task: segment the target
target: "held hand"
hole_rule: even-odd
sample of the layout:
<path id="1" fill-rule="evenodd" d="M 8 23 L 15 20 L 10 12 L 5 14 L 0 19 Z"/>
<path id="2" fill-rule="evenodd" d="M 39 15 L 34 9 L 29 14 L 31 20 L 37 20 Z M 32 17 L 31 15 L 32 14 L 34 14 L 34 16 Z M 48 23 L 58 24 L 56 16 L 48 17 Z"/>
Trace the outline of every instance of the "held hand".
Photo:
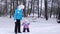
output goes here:
<path id="1" fill-rule="evenodd" d="M 13 21 L 16 22 L 16 20 Z"/>

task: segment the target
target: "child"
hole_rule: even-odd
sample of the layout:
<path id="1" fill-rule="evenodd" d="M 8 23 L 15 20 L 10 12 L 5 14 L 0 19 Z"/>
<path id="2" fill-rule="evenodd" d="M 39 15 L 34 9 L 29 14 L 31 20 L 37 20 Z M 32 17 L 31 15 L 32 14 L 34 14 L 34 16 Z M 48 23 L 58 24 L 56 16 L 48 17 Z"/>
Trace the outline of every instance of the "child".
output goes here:
<path id="1" fill-rule="evenodd" d="M 25 19 L 22 25 L 23 25 L 23 31 L 24 33 L 27 29 L 27 32 L 31 32 L 29 30 L 29 22 L 26 20 Z"/>

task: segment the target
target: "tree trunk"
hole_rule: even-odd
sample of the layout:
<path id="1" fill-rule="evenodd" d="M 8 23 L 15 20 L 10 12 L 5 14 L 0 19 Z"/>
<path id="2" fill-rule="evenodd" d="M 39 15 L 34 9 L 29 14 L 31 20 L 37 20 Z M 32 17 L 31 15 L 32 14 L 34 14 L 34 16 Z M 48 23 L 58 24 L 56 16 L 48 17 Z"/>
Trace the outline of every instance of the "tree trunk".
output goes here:
<path id="1" fill-rule="evenodd" d="M 58 3 L 58 18 L 60 21 L 60 13 L 59 2 Z"/>
<path id="2" fill-rule="evenodd" d="M 13 8 L 12 11 L 12 16 L 14 16 L 14 7 L 15 9 L 14 5 L 14 1 L 16 0 L 13 0 L 12 3 Z"/>
<path id="3" fill-rule="evenodd" d="M 47 0 L 43 0 L 45 1 L 45 16 L 46 20 L 48 20 L 47 11 Z"/>
<path id="4" fill-rule="evenodd" d="M 23 4 L 25 7 L 23 11 L 23 16 L 26 17 L 26 0 L 23 0 Z"/>
<path id="5" fill-rule="evenodd" d="M 16 0 L 17 5 L 18 7 L 18 0 Z"/>
<path id="6" fill-rule="evenodd" d="M 31 1 L 31 13 L 32 11 L 32 0 Z"/>
<path id="7" fill-rule="evenodd" d="M 33 18 L 34 16 L 34 0 L 32 0 L 33 2 Z"/>
<path id="8" fill-rule="evenodd" d="M 52 14 L 53 4 L 53 0 L 52 0 L 51 7 L 50 17 L 51 19 Z"/>
<path id="9" fill-rule="evenodd" d="M 42 0 L 41 1 L 41 5 L 40 12 L 40 16 L 41 18 L 42 8 Z"/>
<path id="10" fill-rule="evenodd" d="M 11 0 L 10 4 L 11 2 L 10 9 L 10 17 L 11 19 L 11 15 L 12 7 L 12 0 Z"/>
<path id="11" fill-rule="evenodd" d="M 38 19 L 40 17 L 39 12 L 39 0 L 38 1 Z"/>
<path id="12" fill-rule="evenodd" d="M 6 12 L 5 12 L 7 15 L 7 0 L 6 1 Z"/>

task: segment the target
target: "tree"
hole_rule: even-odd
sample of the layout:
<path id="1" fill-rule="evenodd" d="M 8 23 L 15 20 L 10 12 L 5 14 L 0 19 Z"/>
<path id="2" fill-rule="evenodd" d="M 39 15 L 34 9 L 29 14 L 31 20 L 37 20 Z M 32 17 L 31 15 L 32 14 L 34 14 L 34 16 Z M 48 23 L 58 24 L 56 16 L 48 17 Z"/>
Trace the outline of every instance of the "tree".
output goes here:
<path id="1" fill-rule="evenodd" d="M 27 14 L 29 14 L 30 15 L 32 11 L 31 12 L 32 7 L 31 4 L 32 6 L 32 1 L 30 1 L 32 0 L 28 1 L 28 5 Z"/>
<path id="2" fill-rule="evenodd" d="M 53 0 L 52 0 L 51 7 L 50 18 L 51 18 L 53 6 Z"/>
<path id="3" fill-rule="evenodd" d="M 38 1 L 38 19 L 40 17 L 39 12 L 39 0 Z"/>
<path id="4" fill-rule="evenodd" d="M 16 0 L 12 0 L 12 7 L 13 5 L 12 13 L 13 17 L 14 15 L 14 9 L 15 11 L 14 2 Z"/>
<path id="5" fill-rule="evenodd" d="M 45 1 L 45 16 L 46 20 L 48 20 L 47 11 L 47 0 L 43 0 Z"/>
<path id="6" fill-rule="evenodd" d="M 11 3 L 10 8 L 10 18 L 11 18 L 12 6 L 12 0 L 9 2 Z"/>
<path id="7" fill-rule="evenodd" d="M 6 1 L 6 12 L 4 13 L 7 13 L 7 0 Z"/>
<path id="8" fill-rule="evenodd" d="M 40 12 L 40 16 L 41 18 L 42 7 L 42 0 L 41 1 L 41 5 Z"/>
<path id="9" fill-rule="evenodd" d="M 33 4 L 32 0 L 31 1 L 31 13 L 32 11 L 32 2 Z"/>
<path id="10" fill-rule="evenodd" d="M 18 0 L 16 0 L 17 5 L 18 7 Z"/>
<path id="11" fill-rule="evenodd" d="M 58 18 L 60 21 L 60 5 L 58 1 Z"/>
<path id="12" fill-rule="evenodd" d="M 26 17 L 26 0 L 23 0 L 23 4 L 25 7 L 23 11 L 23 16 Z"/>
<path id="13" fill-rule="evenodd" d="M 33 16 L 34 18 L 34 0 L 32 0 L 32 8 Z"/>

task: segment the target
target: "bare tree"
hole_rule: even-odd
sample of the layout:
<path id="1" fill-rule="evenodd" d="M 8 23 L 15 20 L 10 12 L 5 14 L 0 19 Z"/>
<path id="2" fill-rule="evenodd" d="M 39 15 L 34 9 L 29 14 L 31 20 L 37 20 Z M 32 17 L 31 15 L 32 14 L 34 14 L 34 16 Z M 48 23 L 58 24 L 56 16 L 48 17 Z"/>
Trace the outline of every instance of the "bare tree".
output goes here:
<path id="1" fill-rule="evenodd" d="M 34 0 L 32 0 L 32 8 L 33 18 L 34 16 Z"/>
<path id="2" fill-rule="evenodd" d="M 26 8 L 25 10 L 26 6 L 26 0 L 23 0 L 23 4 L 25 7 L 23 11 L 23 12 L 24 15 L 22 16 L 26 17 Z"/>
<path id="3" fill-rule="evenodd" d="M 31 13 L 32 11 L 32 0 L 31 1 Z"/>
<path id="4" fill-rule="evenodd" d="M 7 0 L 6 1 L 6 14 L 7 12 Z"/>
<path id="5" fill-rule="evenodd" d="M 12 0 L 10 0 L 10 17 L 11 19 L 11 15 L 12 7 Z"/>
<path id="6" fill-rule="evenodd" d="M 53 7 L 53 0 L 52 1 L 51 6 L 50 17 L 51 19 L 52 13 L 53 9 L 52 11 Z"/>
<path id="7" fill-rule="evenodd" d="M 39 12 L 39 0 L 38 1 L 37 5 L 38 3 L 38 19 L 40 17 Z"/>
<path id="8" fill-rule="evenodd" d="M 41 5 L 40 12 L 40 16 L 41 18 L 42 7 L 42 0 L 41 1 Z"/>
<path id="9" fill-rule="evenodd" d="M 47 0 L 43 0 L 45 1 L 45 16 L 46 20 L 48 20 L 47 11 Z"/>

